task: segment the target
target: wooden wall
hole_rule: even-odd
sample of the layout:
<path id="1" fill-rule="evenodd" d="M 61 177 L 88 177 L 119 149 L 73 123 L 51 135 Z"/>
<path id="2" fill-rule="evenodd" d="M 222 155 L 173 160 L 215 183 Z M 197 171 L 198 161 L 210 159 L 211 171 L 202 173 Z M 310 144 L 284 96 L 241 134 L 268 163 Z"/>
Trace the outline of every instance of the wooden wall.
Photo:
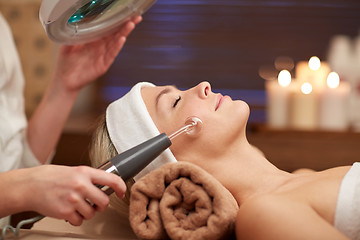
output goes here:
<path id="1" fill-rule="evenodd" d="M 24 91 L 25 101 L 25 108 L 27 116 L 30 116 L 39 103 L 46 88 L 52 77 L 55 66 L 55 55 L 57 51 L 57 48 L 51 40 L 47 38 L 46 34 L 39 20 L 39 9 L 41 4 L 41 0 L 12 0 L 10 1 L 0 0 L 0 12 L 4 17 L 10 26 L 14 38 L 21 62 L 26 83 Z M 0 40 L 2 36 L 0 31 Z"/>

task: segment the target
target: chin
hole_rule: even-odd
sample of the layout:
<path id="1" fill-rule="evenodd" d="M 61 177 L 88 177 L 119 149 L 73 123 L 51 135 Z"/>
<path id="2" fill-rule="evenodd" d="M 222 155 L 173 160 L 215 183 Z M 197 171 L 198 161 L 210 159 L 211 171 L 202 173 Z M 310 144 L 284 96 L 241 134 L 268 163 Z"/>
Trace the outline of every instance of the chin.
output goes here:
<path id="1" fill-rule="evenodd" d="M 228 124 L 226 125 L 232 126 L 233 132 L 233 133 L 238 134 L 245 131 L 249 117 L 250 111 L 249 105 L 246 102 L 239 100 L 233 102 L 234 104 L 228 112 L 228 119 L 227 117 Z"/>
<path id="2" fill-rule="evenodd" d="M 250 109 L 249 105 L 245 102 L 241 100 L 234 101 L 237 106 L 236 109 L 236 113 L 242 120 L 243 121 L 247 122 L 250 114 Z"/>

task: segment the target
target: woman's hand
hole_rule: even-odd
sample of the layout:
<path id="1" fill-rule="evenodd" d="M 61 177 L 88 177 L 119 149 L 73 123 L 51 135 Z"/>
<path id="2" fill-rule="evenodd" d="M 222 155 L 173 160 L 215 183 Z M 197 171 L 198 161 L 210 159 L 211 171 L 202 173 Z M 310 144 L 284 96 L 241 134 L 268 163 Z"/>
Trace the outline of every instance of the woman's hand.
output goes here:
<path id="1" fill-rule="evenodd" d="M 55 79 L 61 86 L 56 83 L 56 88 L 62 87 L 70 91 L 79 91 L 87 84 L 95 80 L 106 72 L 113 62 L 115 58 L 124 45 L 127 37 L 132 31 L 138 23 L 142 20 L 141 16 L 137 16 L 122 25 L 119 31 L 96 41 L 85 44 L 66 46 L 60 46 L 57 68 L 55 71 Z"/>
<path id="2" fill-rule="evenodd" d="M 53 165 L 45 165 L 37 167 L 12 171 L 13 175 L 6 179 L 11 187 L 9 191 L 4 190 L 6 194 L 18 196 L 19 198 L 8 204 L 12 205 L 16 201 L 18 205 L 16 211 L 35 211 L 43 215 L 65 220 L 69 221 L 72 225 L 78 226 L 82 224 L 83 220 L 92 218 L 96 211 L 101 211 L 105 210 L 109 203 L 109 197 L 93 184 L 109 186 L 114 190 L 119 198 L 123 197 L 126 190 L 126 186 L 123 180 L 119 177 L 113 174 L 97 169 L 85 166 L 76 167 L 72 167 Z M 93 203 L 96 207 L 93 206 L 89 203 Z M 7 206 L 5 201 L 4 206 Z"/>

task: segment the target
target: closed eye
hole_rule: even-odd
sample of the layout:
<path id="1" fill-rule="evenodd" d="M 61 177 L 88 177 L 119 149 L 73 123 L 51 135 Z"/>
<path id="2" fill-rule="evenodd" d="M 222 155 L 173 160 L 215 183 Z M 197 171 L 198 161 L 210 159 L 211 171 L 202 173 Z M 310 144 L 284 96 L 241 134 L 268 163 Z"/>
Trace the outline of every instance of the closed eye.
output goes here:
<path id="1" fill-rule="evenodd" d="M 181 96 L 179 96 L 176 100 L 173 106 L 175 108 L 179 101 L 181 100 Z"/>

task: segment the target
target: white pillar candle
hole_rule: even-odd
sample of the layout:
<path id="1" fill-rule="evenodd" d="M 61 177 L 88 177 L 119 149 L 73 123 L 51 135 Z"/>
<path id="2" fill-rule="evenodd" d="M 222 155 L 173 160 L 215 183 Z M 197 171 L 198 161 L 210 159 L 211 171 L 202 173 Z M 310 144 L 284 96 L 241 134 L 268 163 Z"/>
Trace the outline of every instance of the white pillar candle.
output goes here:
<path id="1" fill-rule="evenodd" d="M 351 125 L 354 131 L 360 132 L 360 35 L 354 39 L 355 50 L 354 52 L 355 58 L 352 64 L 353 73 L 352 78 L 348 80 L 351 86 L 350 101 L 350 105 L 349 103 L 351 115 Z"/>
<path id="2" fill-rule="evenodd" d="M 294 92 L 291 100 L 290 117 L 290 126 L 295 129 L 306 130 L 314 130 L 317 126 L 317 112 L 318 108 L 317 99 L 317 95 L 313 92 L 311 83 L 306 82 L 301 84 L 299 88 Z"/>
<path id="3" fill-rule="evenodd" d="M 270 128 L 284 128 L 288 127 L 289 120 L 289 102 L 290 92 L 291 76 L 290 72 L 284 70 L 279 73 L 278 77 L 278 81 L 266 81 L 265 85 L 266 89 L 267 97 L 267 122 Z"/>
<path id="4" fill-rule="evenodd" d="M 348 99 L 350 91 L 350 87 L 349 83 L 345 82 L 341 82 L 338 74 L 334 72 L 329 74 L 327 81 L 327 88 L 325 88 L 321 95 L 320 101 L 319 124 L 319 128 L 327 130 L 340 131 L 348 129 L 349 125 L 348 104 Z"/>
<path id="5" fill-rule="evenodd" d="M 301 84 L 307 82 L 309 82 L 312 86 L 314 90 L 315 91 L 319 91 L 326 87 L 326 79 L 330 71 L 330 69 L 329 65 L 325 62 L 321 62 L 320 59 L 314 56 L 310 58 L 309 62 L 302 61 L 296 64 L 296 78 Z"/>

